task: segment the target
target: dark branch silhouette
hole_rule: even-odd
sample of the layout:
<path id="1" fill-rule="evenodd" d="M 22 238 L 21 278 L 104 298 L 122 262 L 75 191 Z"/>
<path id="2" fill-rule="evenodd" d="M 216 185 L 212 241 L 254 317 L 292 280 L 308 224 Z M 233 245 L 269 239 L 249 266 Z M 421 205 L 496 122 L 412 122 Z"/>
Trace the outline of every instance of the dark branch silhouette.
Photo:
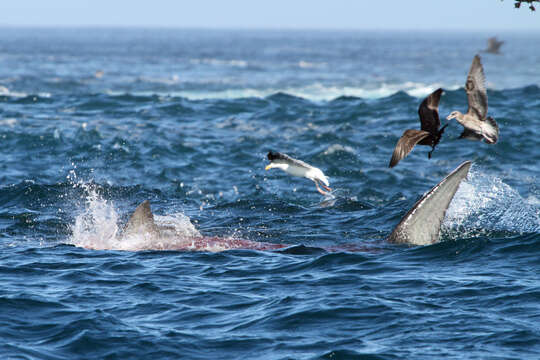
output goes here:
<path id="1" fill-rule="evenodd" d="M 534 5 L 534 2 L 540 2 L 540 0 L 513 0 L 515 1 L 514 6 L 515 4 L 515 8 L 520 8 L 522 4 L 523 3 L 527 3 L 529 4 L 529 8 L 531 11 L 535 11 L 536 9 Z"/>

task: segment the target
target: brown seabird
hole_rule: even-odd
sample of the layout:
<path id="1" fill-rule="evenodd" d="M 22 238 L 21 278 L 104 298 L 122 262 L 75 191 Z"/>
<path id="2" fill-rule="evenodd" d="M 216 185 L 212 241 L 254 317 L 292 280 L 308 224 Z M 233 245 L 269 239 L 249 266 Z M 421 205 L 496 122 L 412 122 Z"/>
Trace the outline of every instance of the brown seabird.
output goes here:
<path id="1" fill-rule="evenodd" d="M 408 155 L 416 144 L 431 146 L 432 150 L 427 154 L 430 159 L 432 153 L 439 142 L 447 125 L 439 129 L 440 123 L 438 112 L 438 106 L 443 89 L 439 88 L 423 100 L 419 107 L 418 112 L 421 124 L 421 130 L 410 129 L 406 130 L 398 141 L 396 145 L 389 164 L 390 168 L 394 167 L 401 160 Z"/>
<path id="2" fill-rule="evenodd" d="M 504 41 L 500 41 L 495 37 L 491 37 L 489 38 L 488 39 L 488 44 L 486 49 L 484 50 L 483 51 L 487 53 L 496 54 L 500 54 L 499 50 L 502 45 L 503 45 Z"/>

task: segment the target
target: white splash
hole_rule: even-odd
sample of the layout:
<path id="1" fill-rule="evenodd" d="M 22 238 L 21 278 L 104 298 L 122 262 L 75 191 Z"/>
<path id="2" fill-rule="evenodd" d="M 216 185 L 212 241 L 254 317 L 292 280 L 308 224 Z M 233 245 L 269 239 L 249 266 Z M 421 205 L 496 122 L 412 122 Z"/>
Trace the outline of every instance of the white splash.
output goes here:
<path id="1" fill-rule="evenodd" d="M 506 231 L 520 233 L 536 232 L 540 231 L 540 209 L 524 199 L 517 191 L 497 177 L 481 172 L 473 167 L 469 173 L 467 181 L 462 182 L 447 212 L 443 225 L 444 230 L 458 229 L 464 231 L 471 232 L 468 235 L 493 231 Z"/>
<path id="2" fill-rule="evenodd" d="M 130 251 L 149 250 L 187 249 L 194 248 L 198 244 L 197 239 L 202 237 L 198 230 L 194 227 L 189 218 L 181 213 L 164 216 L 154 215 L 155 221 L 160 230 L 160 235 L 142 233 L 125 236 L 121 235 L 123 226 L 119 224 L 119 215 L 112 202 L 103 199 L 89 184 L 78 184 L 74 186 L 83 188 L 87 194 L 83 211 L 76 218 L 72 228 L 72 233 L 68 243 L 89 249 L 108 250 L 126 250 Z"/>
<path id="3" fill-rule="evenodd" d="M 113 248 L 117 248 L 120 244 L 117 235 L 119 231 L 118 223 L 118 215 L 112 203 L 102 199 L 90 185 L 84 184 L 77 184 L 73 186 L 83 188 L 87 194 L 85 201 L 85 209 L 78 215 L 72 228 L 72 234 L 69 243 L 81 247 L 98 249 Z"/>

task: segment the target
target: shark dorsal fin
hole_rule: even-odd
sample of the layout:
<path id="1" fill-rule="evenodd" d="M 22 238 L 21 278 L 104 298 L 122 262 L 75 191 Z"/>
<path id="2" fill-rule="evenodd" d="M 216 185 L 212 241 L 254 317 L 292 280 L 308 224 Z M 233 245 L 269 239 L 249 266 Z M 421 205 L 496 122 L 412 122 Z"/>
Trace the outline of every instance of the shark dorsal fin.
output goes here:
<path id="1" fill-rule="evenodd" d="M 411 208 L 394 229 L 387 240 L 394 243 L 405 243 L 415 245 L 425 245 L 432 244 L 438 241 L 440 228 L 446 212 L 462 180 L 466 177 L 471 166 L 471 161 L 466 161 L 460 165 L 427 193 Z"/>
<path id="2" fill-rule="evenodd" d="M 150 204 L 149 200 L 144 200 L 135 210 L 131 216 L 124 230 L 124 234 L 128 235 L 131 234 L 135 234 L 139 233 L 144 234 L 150 233 L 151 234 L 157 233 L 158 231 L 157 227 L 154 221 L 154 217 L 151 211 Z"/>

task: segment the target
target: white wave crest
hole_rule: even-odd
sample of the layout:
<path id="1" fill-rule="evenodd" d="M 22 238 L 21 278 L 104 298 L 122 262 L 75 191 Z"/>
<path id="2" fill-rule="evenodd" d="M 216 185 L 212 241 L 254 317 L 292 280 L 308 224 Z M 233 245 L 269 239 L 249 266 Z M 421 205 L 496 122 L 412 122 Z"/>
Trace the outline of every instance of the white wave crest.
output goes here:
<path id="1" fill-rule="evenodd" d="M 13 118 L 5 118 L 0 120 L 0 126 L 8 126 L 12 128 L 17 124 L 17 119 Z"/>
<path id="2" fill-rule="evenodd" d="M 18 92 L 14 92 L 10 91 L 7 87 L 1 86 L 0 87 L 0 96 L 4 96 L 15 97 L 19 98 L 20 97 L 26 97 L 27 95 L 26 93 Z"/>
<path id="3" fill-rule="evenodd" d="M 461 184 L 447 212 L 443 227 L 447 230 L 456 229 L 468 231 L 472 233 L 495 231 L 507 231 L 519 233 L 535 232 L 540 231 L 540 210 L 522 197 L 517 191 L 497 177 L 483 173 L 473 167 L 468 176 L 468 180 Z"/>
<path id="4" fill-rule="evenodd" d="M 180 81 L 180 77 L 176 74 L 174 74 L 169 77 L 151 77 L 141 76 L 136 79 L 141 82 L 158 84 L 170 85 L 174 85 L 179 83 Z"/>
<path id="5" fill-rule="evenodd" d="M 202 64 L 216 66 L 224 66 L 237 67 L 244 68 L 248 66 L 248 62 L 244 60 L 234 59 L 227 60 L 211 58 L 195 58 L 190 60 L 190 63 L 195 65 Z"/>
<path id="6" fill-rule="evenodd" d="M 352 147 L 345 145 L 346 146 L 339 144 L 333 144 L 327 148 L 324 152 L 324 155 L 329 155 L 333 154 L 337 152 L 346 152 L 354 155 L 357 152 Z"/>
<path id="7" fill-rule="evenodd" d="M 313 62 L 301 60 L 298 62 L 298 66 L 301 68 L 308 68 L 306 69 L 315 68 L 322 68 L 327 66 L 327 63 L 325 62 Z"/>
<path id="8" fill-rule="evenodd" d="M 411 82 L 397 84 L 385 84 L 387 83 L 368 85 L 364 87 L 342 86 L 330 86 L 317 83 L 300 87 L 293 87 L 243 88 L 237 89 L 235 88 L 211 91 L 204 90 L 189 90 L 162 92 L 147 91 L 133 92 L 132 95 L 139 96 L 150 96 L 155 95 L 167 97 L 169 96 L 182 97 L 192 100 L 215 99 L 233 99 L 254 97 L 257 98 L 264 98 L 277 93 L 285 93 L 294 96 L 314 101 L 329 101 L 342 96 L 348 96 L 366 99 L 375 99 L 387 97 L 402 91 L 414 97 L 422 97 L 426 96 L 443 85 L 438 83 L 430 84 Z M 119 91 L 107 90 L 108 95 L 122 95 L 126 92 Z M 444 89 L 453 90 L 458 89 L 459 85 L 445 86 Z"/>

